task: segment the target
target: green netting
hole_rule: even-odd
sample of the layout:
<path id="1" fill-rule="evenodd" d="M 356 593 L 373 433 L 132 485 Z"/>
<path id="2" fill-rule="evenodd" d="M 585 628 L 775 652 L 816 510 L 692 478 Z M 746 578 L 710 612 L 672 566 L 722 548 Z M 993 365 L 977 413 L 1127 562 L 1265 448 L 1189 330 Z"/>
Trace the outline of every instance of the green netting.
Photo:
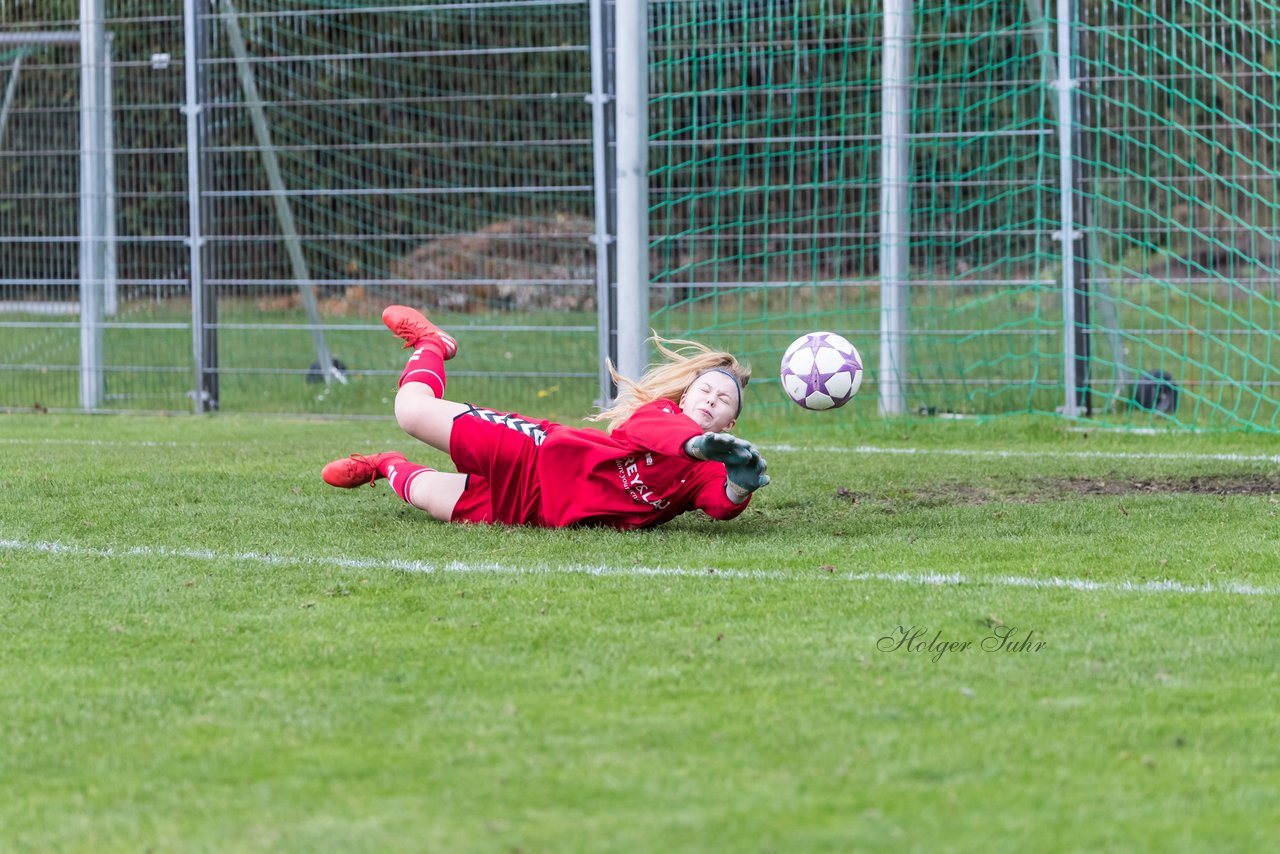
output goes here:
<path id="1" fill-rule="evenodd" d="M 1280 393 L 1280 353 L 1275 346 L 1280 245 L 1280 190 L 1277 186 L 1280 20 L 1275 3 L 1238 2 L 1129 4 L 1100 4 L 1088 8 L 1080 29 L 1085 135 L 1081 153 L 1083 194 L 1088 199 L 1094 242 L 1089 251 L 1095 305 L 1114 327 L 1114 346 L 1097 357 L 1097 384 L 1104 397 L 1124 399 L 1134 372 L 1165 372 L 1174 377 L 1182 394 L 1178 423 L 1277 430 Z M 1118 390 L 1105 381 L 1121 378 Z"/>
<path id="2" fill-rule="evenodd" d="M 1128 426 L 1279 429 L 1280 357 L 1275 342 L 1280 234 L 1277 209 L 1278 18 L 1274 3 L 1079 2 L 1074 31 L 1073 193 L 1061 193 L 1055 5 L 1032 0 L 925 1 L 913 5 L 909 331 L 906 391 L 910 411 L 978 416 L 1055 412 L 1066 402 L 1063 310 L 1061 206 L 1072 205 L 1082 237 L 1075 242 L 1082 385 L 1075 397 L 1100 421 Z M 652 7 L 652 218 L 656 326 L 662 333 L 711 339 L 753 357 L 762 379 L 772 380 L 785 345 L 801 332 L 830 328 L 857 344 L 871 369 L 863 392 L 839 415 L 813 416 L 787 404 L 777 385 L 756 391 L 768 421 L 784 419 L 791 427 L 876 412 L 880 311 L 880 95 L 883 13 L 880 1 L 746 2 L 667 2 Z M 1157 405 L 1164 375 L 1179 394 L 1177 410 L 1161 413 Z"/>

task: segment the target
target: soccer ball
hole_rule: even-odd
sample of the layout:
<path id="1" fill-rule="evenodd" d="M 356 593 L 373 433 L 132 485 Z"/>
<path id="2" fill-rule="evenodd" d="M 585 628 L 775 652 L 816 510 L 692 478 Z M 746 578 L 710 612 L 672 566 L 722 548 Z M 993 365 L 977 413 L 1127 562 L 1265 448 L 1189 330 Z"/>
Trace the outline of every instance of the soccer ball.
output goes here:
<path id="1" fill-rule="evenodd" d="M 781 362 L 781 379 L 783 388 L 790 399 L 802 407 L 812 410 L 828 410 L 843 406 L 857 393 L 863 378 L 863 366 L 860 354 L 850 342 L 838 334 L 827 332 L 813 332 L 800 337 L 787 348 Z"/>

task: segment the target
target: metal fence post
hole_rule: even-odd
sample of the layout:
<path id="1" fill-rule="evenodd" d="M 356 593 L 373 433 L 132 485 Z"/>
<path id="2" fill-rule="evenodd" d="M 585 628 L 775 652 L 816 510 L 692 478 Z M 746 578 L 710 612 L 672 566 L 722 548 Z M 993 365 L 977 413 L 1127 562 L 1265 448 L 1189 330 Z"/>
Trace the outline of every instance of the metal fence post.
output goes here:
<path id="1" fill-rule="evenodd" d="M 882 131 L 880 213 L 881 297 L 879 387 L 879 409 L 883 415 L 902 415 L 906 409 L 903 377 L 906 369 L 906 355 L 910 242 L 911 157 L 910 126 L 913 21 L 911 0 L 884 0 L 884 56 L 882 78 Z"/>
<path id="2" fill-rule="evenodd" d="M 642 375 L 647 365 L 649 268 L 648 131 L 648 57 L 647 0 L 618 0 L 616 8 L 615 44 L 616 48 L 617 184 L 617 299 L 618 371 L 625 376 L 636 380 Z"/>
<path id="3" fill-rule="evenodd" d="M 1074 418 L 1081 414 L 1079 391 L 1082 386 L 1077 344 L 1076 243 L 1079 233 L 1076 229 L 1074 215 L 1075 177 L 1073 171 L 1075 118 L 1073 96 L 1076 83 L 1073 77 L 1072 48 L 1072 29 L 1073 7 L 1071 0 L 1057 0 L 1057 22 L 1058 74 L 1056 83 L 1058 112 L 1060 199 L 1060 230 L 1057 234 L 1061 249 L 1063 324 L 1064 406 L 1060 409 L 1063 415 Z"/>
<path id="4" fill-rule="evenodd" d="M 184 65 L 185 101 L 182 108 L 186 121 L 188 219 L 187 247 L 191 293 L 193 365 L 194 369 L 193 407 L 197 414 L 217 408 L 217 378 L 210 366 L 216 362 L 216 343 L 206 338 L 205 333 L 207 323 L 203 261 L 204 240 L 202 226 L 200 121 L 202 108 L 199 99 L 199 63 L 203 41 L 200 37 L 201 25 L 196 7 L 198 0 L 184 0 Z"/>
<path id="5" fill-rule="evenodd" d="M 102 84 L 106 57 L 105 40 L 104 0 L 80 0 L 80 45 L 81 77 L 79 287 L 80 305 L 80 407 L 86 411 L 101 408 L 105 395 L 103 331 L 104 314 L 103 295 L 105 285 L 105 247 L 106 173 L 101 160 L 106 149 L 103 92 Z"/>
<path id="6" fill-rule="evenodd" d="M 101 161 L 103 171 L 102 184 L 104 189 L 103 216 L 103 235 L 104 315 L 109 317 L 117 314 L 119 309 L 117 247 L 116 201 L 113 86 L 114 40 L 112 32 L 105 32 L 104 48 L 105 54 L 101 84 L 102 101 L 101 126 L 103 145 Z"/>
<path id="7" fill-rule="evenodd" d="M 611 268 L 613 229 L 616 219 L 611 208 L 613 172 L 610 168 L 613 119 L 615 115 L 609 84 L 611 77 L 607 75 L 608 35 L 612 30 L 607 25 L 605 0 L 589 0 L 590 22 L 590 53 L 592 90 L 587 99 L 592 107 L 592 133 L 594 228 L 593 240 L 595 251 L 596 274 L 599 393 L 598 405 L 603 408 L 611 404 L 614 392 L 612 380 L 607 368 L 607 360 L 613 358 L 615 321 L 612 309 L 612 286 L 614 272 Z"/>

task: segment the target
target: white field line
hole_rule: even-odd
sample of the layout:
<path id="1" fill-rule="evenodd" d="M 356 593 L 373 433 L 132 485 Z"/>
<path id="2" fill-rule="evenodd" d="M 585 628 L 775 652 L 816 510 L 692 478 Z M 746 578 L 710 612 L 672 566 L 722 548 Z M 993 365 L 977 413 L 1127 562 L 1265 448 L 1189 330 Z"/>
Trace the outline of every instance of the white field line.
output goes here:
<path id="1" fill-rule="evenodd" d="M 927 456 L 931 455 L 982 458 L 1013 458 L 1107 460 L 1162 460 L 1176 462 L 1188 461 L 1280 464 L 1280 455 L 1225 453 L 1187 453 L 1021 450 L 996 450 L 990 449 L 886 447 L 864 445 L 852 446 L 799 446 L 788 444 L 764 444 L 761 449 L 768 453 L 821 453 L 878 455 Z M 143 447 L 199 447 L 203 444 L 228 444 L 164 441 L 31 438 L 0 437 L 0 445 L 65 445 Z"/>
<path id="2" fill-rule="evenodd" d="M 36 438 L 7 438 L 0 438 L 0 444 L 11 445 L 55 445 L 88 446 L 154 447 L 197 447 L 197 443 L 181 443 L 168 441 L 124 440 L 70 439 Z"/>
<path id="3" fill-rule="evenodd" d="M 1175 453 L 1139 452 L 994 450 L 959 448 L 910 448 L 865 446 L 835 446 L 823 447 L 780 444 L 762 447 L 765 452 L 796 453 L 832 453 L 847 454 L 924 456 L 931 455 L 988 458 L 1042 458 L 1105 460 L 1148 460 L 1265 463 L 1280 464 L 1280 455 L 1250 455 L 1235 453 Z"/>
<path id="4" fill-rule="evenodd" d="M 1247 596 L 1280 597 L 1280 587 L 1260 586 L 1236 581 L 1190 584 L 1170 579 L 1139 582 L 1106 582 L 1075 578 L 1004 576 L 970 577 L 955 573 L 866 573 L 816 572 L 803 575 L 778 571 L 578 564 L 553 565 L 545 564 L 517 565 L 488 562 L 451 561 L 440 563 L 405 560 L 364 559 L 335 556 L 294 556 L 247 552 L 222 552 L 200 549 L 177 549 L 155 546 L 134 546 L 95 548 L 57 542 L 27 542 L 16 540 L 0 540 L 0 551 L 60 555 L 79 558 L 173 558 L 200 561 L 253 564 L 270 567 L 305 566 L 368 570 L 385 570 L 429 574 L 562 575 L 585 575 L 607 577 L 662 577 L 824 583 L 835 581 L 942 587 L 1003 587 L 1037 589 L 1059 589 L 1116 593 L 1229 594 Z"/>

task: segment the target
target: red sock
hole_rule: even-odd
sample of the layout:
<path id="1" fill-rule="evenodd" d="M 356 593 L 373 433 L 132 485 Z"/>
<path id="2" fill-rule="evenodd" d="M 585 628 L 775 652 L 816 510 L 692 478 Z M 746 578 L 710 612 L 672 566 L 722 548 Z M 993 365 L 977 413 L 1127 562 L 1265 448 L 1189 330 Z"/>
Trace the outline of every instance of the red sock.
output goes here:
<path id="1" fill-rule="evenodd" d="M 398 387 L 403 387 L 406 383 L 415 382 L 424 383 L 432 389 L 437 399 L 442 399 L 444 394 L 446 379 L 442 346 L 434 340 L 423 340 L 408 361 L 399 381 Z"/>
<path id="2" fill-rule="evenodd" d="M 387 478 L 389 485 L 398 496 L 407 503 L 411 503 L 409 496 L 411 483 L 422 473 L 438 471 L 432 468 L 411 463 L 399 457 L 388 460 L 378 466 L 379 473 Z"/>

